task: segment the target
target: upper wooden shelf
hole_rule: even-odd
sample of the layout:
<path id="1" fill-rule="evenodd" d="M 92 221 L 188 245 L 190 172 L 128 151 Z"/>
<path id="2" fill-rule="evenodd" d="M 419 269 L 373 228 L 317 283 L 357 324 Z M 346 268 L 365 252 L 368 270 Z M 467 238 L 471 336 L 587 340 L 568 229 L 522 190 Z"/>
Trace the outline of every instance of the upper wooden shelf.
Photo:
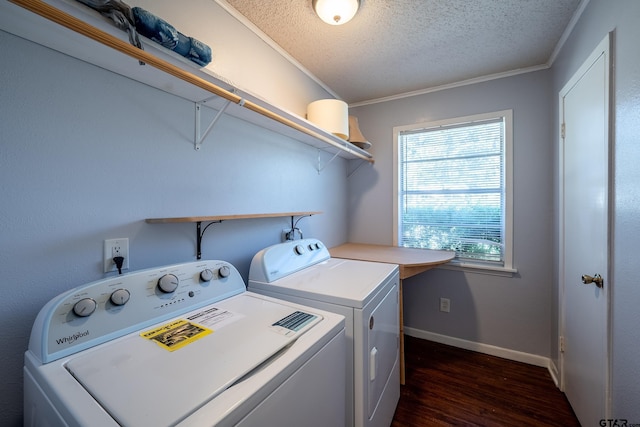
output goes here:
<path id="1" fill-rule="evenodd" d="M 183 217 L 165 218 L 150 218 L 145 220 L 148 224 L 171 223 L 182 223 L 189 222 L 187 223 L 200 222 L 217 222 L 225 220 L 232 220 L 247 219 L 262 218 L 285 217 L 308 216 L 323 213 L 320 211 L 310 211 L 308 212 L 295 212 L 273 213 L 247 214 L 228 215 L 206 216 Z"/>
<path id="2" fill-rule="evenodd" d="M 372 154 L 316 126 L 304 118 L 273 105 L 257 96 L 233 86 L 224 77 L 218 76 L 204 68 L 199 68 L 189 60 L 141 36 L 145 51 L 129 44 L 127 34 L 117 28 L 95 11 L 75 1 L 55 0 L 9 0 L 9 2 L 0 2 L 0 28 L 13 34 L 169 93 L 199 104 L 209 106 L 217 110 L 224 109 L 224 113 L 236 117 L 330 153 L 348 159 L 361 159 L 373 163 Z M 140 66 L 139 61 L 145 62 L 145 66 Z"/>

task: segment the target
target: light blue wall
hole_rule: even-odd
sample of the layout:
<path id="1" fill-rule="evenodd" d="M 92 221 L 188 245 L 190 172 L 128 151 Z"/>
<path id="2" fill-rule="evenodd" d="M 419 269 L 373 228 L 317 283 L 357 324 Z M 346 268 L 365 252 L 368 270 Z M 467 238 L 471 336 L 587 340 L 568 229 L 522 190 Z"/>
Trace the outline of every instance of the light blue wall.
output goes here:
<path id="1" fill-rule="evenodd" d="M 518 273 L 512 278 L 437 269 L 413 277 L 404 281 L 405 311 L 405 325 L 420 330 L 542 356 L 549 357 L 550 311 L 552 296 L 551 252 L 553 208 L 552 203 L 552 150 L 550 106 L 552 101 L 549 71 L 541 71 L 355 108 L 350 112 L 358 117 L 362 131 L 371 142 L 376 164 L 369 168 L 361 168 L 350 180 L 349 241 L 391 245 L 393 236 L 392 223 L 392 169 L 393 127 L 397 126 L 509 109 L 513 109 L 514 197 L 514 250 L 513 261 Z M 439 312 L 439 297 L 451 298 L 451 313 Z"/>
<path id="2" fill-rule="evenodd" d="M 0 202 L 0 268 L 3 274 L 3 307 L 0 311 L 1 368 L 0 417 L 1 425 L 19 426 L 22 418 L 22 359 L 32 322 L 44 303 L 64 290 L 101 277 L 102 240 L 129 236 L 132 270 L 195 259 L 195 227 L 191 224 L 147 225 L 143 218 L 154 217 L 320 209 L 324 214 L 300 221 L 306 236 L 321 237 L 329 246 L 347 241 L 391 244 L 391 138 L 392 126 L 510 108 L 514 108 L 515 204 L 514 263 L 520 273 L 512 279 L 439 270 L 431 271 L 405 282 L 406 319 L 408 326 L 557 359 L 557 289 L 554 270 L 554 182 L 558 91 L 607 32 L 615 28 L 615 102 L 613 294 L 613 416 L 638 422 L 640 324 L 636 245 L 640 241 L 638 169 L 640 158 L 640 58 L 638 52 L 640 5 L 636 0 L 591 0 L 579 23 L 550 70 L 354 109 L 365 135 L 373 142 L 374 165 L 363 164 L 348 180 L 345 175 L 359 164 L 336 159 L 320 175 L 316 171 L 316 150 L 226 116 L 207 139 L 201 152 L 193 151 L 193 104 L 0 32 Z M 258 249 L 277 241 L 287 219 L 229 221 L 210 227 L 204 239 L 204 257 L 231 260 L 246 278 L 249 260 Z M 438 297 L 451 297 L 451 314 L 438 312 Z M 292 103 L 292 111 L 309 100 L 304 99 Z"/>
<path id="3" fill-rule="evenodd" d="M 640 2 L 633 0 L 591 0 L 577 25 L 561 51 L 553 67 L 554 112 L 553 117 L 557 127 L 557 94 L 608 32 L 613 31 L 614 82 L 613 99 L 614 131 L 613 162 L 613 197 L 612 216 L 613 236 L 610 279 L 612 318 L 612 417 L 625 418 L 631 423 L 640 423 L 640 357 L 640 309 L 640 287 L 638 283 L 638 243 L 640 239 L 640 184 L 640 172 L 638 166 L 640 162 L 640 58 L 638 47 L 640 36 Z"/>
<path id="4" fill-rule="evenodd" d="M 22 425 L 22 365 L 31 326 L 39 309 L 54 296 L 73 287 L 104 277 L 101 266 L 104 238 L 128 237 L 130 241 L 130 267 L 134 270 L 195 259 L 195 224 L 148 225 L 144 218 L 294 211 L 323 211 L 323 214 L 301 220 L 299 224 L 307 237 L 316 236 L 331 246 L 346 241 L 347 185 L 347 161 L 338 158 L 319 174 L 316 170 L 318 150 L 227 116 L 222 118 L 197 153 L 193 147 L 194 107 L 191 103 L 0 31 L 2 58 L 0 64 L 0 265 L 3 302 L 0 312 L 0 372 L 0 425 L 8 426 Z M 203 258 L 230 260 L 246 278 L 251 257 L 262 247 L 279 242 L 281 230 L 289 224 L 289 218 L 228 221 L 210 226 L 203 240 Z M 331 156 L 322 154 L 323 163 Z"/>

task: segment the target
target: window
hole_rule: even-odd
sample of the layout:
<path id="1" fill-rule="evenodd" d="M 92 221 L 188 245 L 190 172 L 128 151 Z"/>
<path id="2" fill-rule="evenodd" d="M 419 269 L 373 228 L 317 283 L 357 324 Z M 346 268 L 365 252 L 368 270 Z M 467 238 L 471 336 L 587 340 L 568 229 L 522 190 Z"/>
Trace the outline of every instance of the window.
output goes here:
<path id="1" fill-rule="evenodd" d="M 482 269 L 511 270 L 511 239 L 512 217 L 511 170 L 512 110 L 394 128 L 394 162 L 395 170 L 394 201 L 394 244 L 405 247 L 446 250 L 453 250 L 457 253 L 454 263 Z"/>

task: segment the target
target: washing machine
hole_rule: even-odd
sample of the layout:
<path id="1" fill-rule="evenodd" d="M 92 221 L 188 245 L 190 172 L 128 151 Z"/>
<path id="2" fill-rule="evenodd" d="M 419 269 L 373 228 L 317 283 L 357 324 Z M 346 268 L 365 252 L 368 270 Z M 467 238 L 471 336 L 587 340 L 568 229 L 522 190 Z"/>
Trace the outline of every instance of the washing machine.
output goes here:
<path id="1" fill-rule="evenodd" d="M 41 309 L 33 326 L 24 366 L 24 426 L 54 426 L 257 426 L 343 426 L 345 422 L 345 369 L 341 367 L 346 356 L 344 316 L 249 292 L 241 276 L 232 265 L 223 261 L 207 260 L 143 270 L 90 283 L 71 290 L 53 299 Z"/>
<path id="2" fill-rule="evenodd" d="M 387 427 L 391 424 L 400 393 L 399 368 L 399 315 L 398 308 L 399 270 L 397 265 L 331 258 L 329 251 L 322 242 L 316 239 L 302 239 L 274 245 L 261 250 L 253 257 L 250 267 L 248 285 L 250 291 L 345 315 L 347 344 L 346 368 L 347 376 L 346 390 L 347 400 L 346 425 L 360 427 Z"/>

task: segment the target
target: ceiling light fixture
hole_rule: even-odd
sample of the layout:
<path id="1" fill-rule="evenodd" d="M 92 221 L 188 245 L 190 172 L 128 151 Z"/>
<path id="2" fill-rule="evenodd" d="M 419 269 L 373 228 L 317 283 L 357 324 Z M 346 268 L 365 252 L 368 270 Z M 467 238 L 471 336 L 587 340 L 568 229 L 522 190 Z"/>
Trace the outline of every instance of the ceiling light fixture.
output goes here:
<path id="1" fill-rule="evenodd" d="M 341 25 L 351 20 L 355 15 L 359 7 L 360 0 L 312 0 L 312 6 L 319 17 L 325 22 L 331 25 Z"/>

